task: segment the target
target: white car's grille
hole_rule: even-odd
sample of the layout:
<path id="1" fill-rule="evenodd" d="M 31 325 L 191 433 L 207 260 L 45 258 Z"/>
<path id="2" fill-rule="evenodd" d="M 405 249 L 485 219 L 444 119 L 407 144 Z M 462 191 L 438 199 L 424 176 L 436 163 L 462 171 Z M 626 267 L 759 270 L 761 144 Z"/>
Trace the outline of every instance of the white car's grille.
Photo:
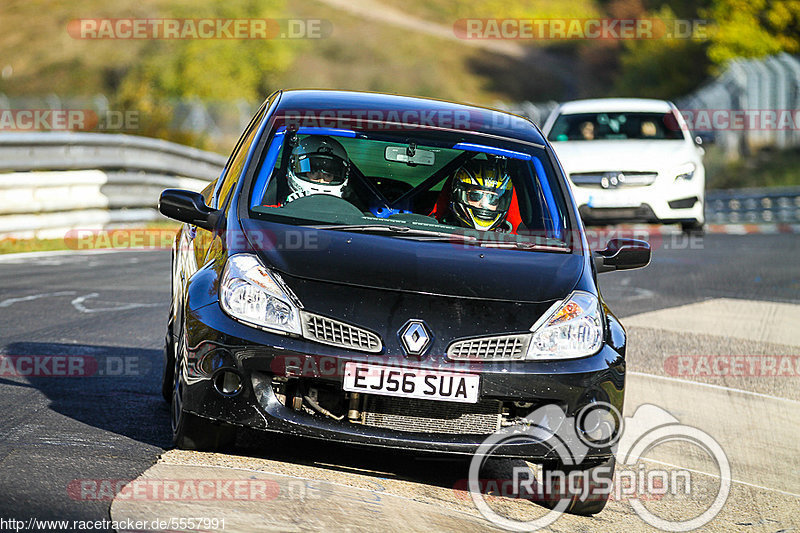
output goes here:
<path id="1" fill-rule="evenodd" d="M 606 172 L 592 172 L 574 173 L 570 174 L 570 179 L 576 186 L 608 189 L 650 186 L 656 179 L 659 173 L 655 172 L 627 171 L 610 171 Z"/>
<path id="2" fill-rule="evenodd" d="M 530 334 L 516 334 L 512 335 L 473 338 L 453 342 L 447 349 L 447 357 L 452 360 L 519 360 L 524 359 L 530 339 Z"/>
<path id="3" fill-rule="evenodd" d="M 302 328 L 304 337 L 318 342 L 344 348 L 373 353 L 381 352 L 382 344 L 380 337 L 371 331 L 329 318 L 301 311 Z"/>

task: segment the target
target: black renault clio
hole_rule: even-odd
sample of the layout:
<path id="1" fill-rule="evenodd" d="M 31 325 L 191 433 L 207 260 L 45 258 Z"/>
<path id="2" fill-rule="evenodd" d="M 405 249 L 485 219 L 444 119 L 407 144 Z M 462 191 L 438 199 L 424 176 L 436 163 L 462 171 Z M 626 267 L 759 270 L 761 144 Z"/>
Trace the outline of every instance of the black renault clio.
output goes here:
<path id="1" fill-rule="evenodd" d="M 174 243 L 171 310 L 167 328 L 163 393 L 171 405 L 175 446 L 193 449 L 214 449 L 231 442 L 237 426 L 354 444 L 471 455 L 488 435 L 529 423 L 526 416 L 541 405 L 555 404 L 571 415 L 599 403 L 623 409 L 626 337 L 624 329 L 603 303 L 596 281 L 597 272 L 646 266 L 651 256 L 646 242 L 617 239 L 592 254 L 562 169 L 540 130 L 527 119 L 498 111 L 434 100 L 370 93 L 301 90 L 277 92 L 264 102 L 237 144 L 221 176 L 200 193 L 171 189 L 161 193 L 160 212 L 183 223 Z M 503 447 L 501 454 L 542 462 L 559 460 L 544 443 L 521 442 Z M 583 468 L 614 462 L 610 448 L 597 445 Z M 573 512 L 597 512 L 598 502 L 590 502 Z M 596 428 L 580 427 L 588 435 Z"/>

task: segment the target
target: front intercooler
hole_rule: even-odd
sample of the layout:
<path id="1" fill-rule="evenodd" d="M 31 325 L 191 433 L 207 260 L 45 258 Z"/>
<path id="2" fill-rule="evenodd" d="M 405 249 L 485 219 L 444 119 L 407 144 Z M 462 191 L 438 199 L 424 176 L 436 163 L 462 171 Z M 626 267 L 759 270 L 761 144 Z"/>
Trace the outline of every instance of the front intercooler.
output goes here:
<path id="1" fill-rule="evenodd" d="M 382 396 L 365 396 L 362 414 L 362 422 L 368 426 L 406 432 L 452 434 L 490 434 L 500 429 L 502 404 L 498 401 L 483 401 L 476 403 L 447 402 Z"/>

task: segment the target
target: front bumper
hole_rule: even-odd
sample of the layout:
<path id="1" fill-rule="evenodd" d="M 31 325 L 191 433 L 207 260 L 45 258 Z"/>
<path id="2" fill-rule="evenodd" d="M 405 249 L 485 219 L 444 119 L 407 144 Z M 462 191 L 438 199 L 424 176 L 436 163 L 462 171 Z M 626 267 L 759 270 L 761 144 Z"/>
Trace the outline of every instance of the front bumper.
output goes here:
<path id="1" fill-rule="evenodd" d="M 582 218 L 587 224 L 596 224 L 626 222 L 665 223 L 704 223 L 704 174 L 699 170 L 691 181 L 670 181 L 660 177 L 652 185 L 640 187 L 623 187 L 612 189 L 571 185 L 574 196 Z"/>
<path id="2" fill-rule="evenodd" d="M 273 386 L 272 379 L 303 380 L 341 390 L 343 377 L 340 370 L 346 361 L 368 362 L 431 370 L 461 371 L 481 374 L 480 399 L 530 403 L 534 405 L 557 404 L 569 415 L 573 415 L 592 402 L 608 402 L 621 412 L 624 392 L 624 330 L 610 314 L 608 341 L 596 355 L 576 360 L 541 362 L 457 363 L 431 355 L 422 360 L 396 359 L 392 362 L 385 356 L 344 350 L 330 351 L 330 347 L 245 326 L 228 317 L 215 302 L 194 310 L 187 310 L 185 338 L 179 343 L 182 373 L 185 381 L 183 404 L 186 411 L 206 418 L 255 429 L 353 444 L 432 452 L 472 454 L 488 434 L 450 434 L 398 431 L 319 416 L 293 409 L 290 401 L 280 398 Z M 504 446 L 494 452 L 493 456 L 514 456 L 547 460 L 556 458 L 551 445 L 527 441 Z M 234 371 L 242 377 L 242 390 L 236 395 L 222 395 L 215 389 L 211 376 L 224 369 Z M 608 449 L 597 448 L 588 452 L 587 458 L 602 460 L 610 454 Z M 197 372 L 198 365 L 205 371 Z"/>

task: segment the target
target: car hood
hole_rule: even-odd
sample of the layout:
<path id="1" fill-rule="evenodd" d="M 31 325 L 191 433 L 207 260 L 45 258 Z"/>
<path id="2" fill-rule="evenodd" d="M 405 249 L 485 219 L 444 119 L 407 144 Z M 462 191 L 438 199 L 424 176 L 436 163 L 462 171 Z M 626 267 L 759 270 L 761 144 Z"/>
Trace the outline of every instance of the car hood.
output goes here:
<path id="1" fill-rule="evenodd" d="M 577 172 L 608 171 L 656 171 L 679 166 L 687 162 L 697 162 L 698 156 L 696 149 L 684 141 L 674 140 L 629 140 L 612 140 L 608 141 L 565 141 L 551 143 L 565 171 L 569 174 Z"/>
<path id="2" fill-rule="evenodd" d="M 581 254 L 504 250 L 462 245 L 450 242 L 425 242 L 368 234 L 315 229 L 245 218 L 241 223 L 247 240 L 267 266 L 288 275 L 311 280 L 378 289 L 395 290 L 424 294 L 519 302 L 544 302 L 564 298 L 576 285 L 584 269 L 584 258 Z"/>

